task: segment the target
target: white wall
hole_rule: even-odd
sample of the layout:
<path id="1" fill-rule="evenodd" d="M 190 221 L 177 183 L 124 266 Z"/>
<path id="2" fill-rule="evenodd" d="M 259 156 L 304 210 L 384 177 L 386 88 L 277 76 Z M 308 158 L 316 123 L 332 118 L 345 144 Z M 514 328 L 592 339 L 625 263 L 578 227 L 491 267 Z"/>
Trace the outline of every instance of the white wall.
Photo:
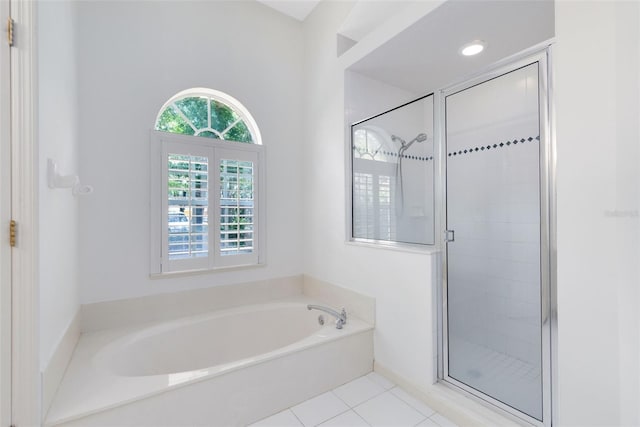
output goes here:
<path id="1" fill-rule="evenodd" d="M 77 133 L 78 119 L 76 57 L 76 19 L 73 4 L 67 1 L 37 3 L 38 27 L 38 86 L 39 95 L 38 114 L 39 166 L 40 170 L 39 197 L 39 213 L 40 323 L 40 361 L 42 369 L 46 367 L 55 349 L 79 308 L 78 285 L 78 217 L 80 200 L 72 196 L 71 190 L 49 189 L 47 185 L 47 157 L 57 161 L 62 173 L 78 173 L 78 137 Z"/>
<path id="2" fill-rule="evenodd" d="M 79 2 L 79 35 L 80 151 L 82 178 L 96 190 L 82 205 L 80 222 L 81 238 L 81 303 L 89 303 L 293 275 L 302 273 L 302 168 L 300 164 L 302 144 L 302 24 L 254 1 L 174 2 Z M 163 103 L 175 93 L 191 87 L 207 87 L 225 92 L 242 102 L 256 119 L 266 147 L 267 169 L 267 267 L 170 279 L 149 280 L 149 132 Z"/>
<path id="3" fill-rule="evenodd" d="M 425 94 L 423 93 L 417 93 L 396 87 L 387 83 L 369 77 L 359 73 L 347 70 L 345 73 L 345 100 L 347 123 L 354 123 L 368 118 L 413 100 Z"/>
<path id="4" fill-rule="evenodd" d="M 375 356 L 377 362 L 421 386 L 426 387 L 431 383 L 434 353 L 432 343 L 432 283 L 434 257 L 429 254 L 402 252 L 346 244 L 345 219 L 345 143 L 344 134 L 345 116 L 344 69 L 336 57 L 336 32 L 354 4 L 345 2 L 321 2 L 305 22 L 305 68 L 306 88 L 304 178 L 305 194 L 304 205 L 307 228 L 304 244 L 305 260 L 305 274 L 375 297 L 376 305 Z"/>
<path id="5" fill-rule="evenodd" d="M 556 24 L 557 44 L 554 57 L 558 171 L 558 348 L 559 420 L 562 425 L 640 425 L 639 366 L 639 285 L 638 215 L 639 155 L 640 79 L 640 5 L 636 2 L 572 2 L 556 1 Z"/>

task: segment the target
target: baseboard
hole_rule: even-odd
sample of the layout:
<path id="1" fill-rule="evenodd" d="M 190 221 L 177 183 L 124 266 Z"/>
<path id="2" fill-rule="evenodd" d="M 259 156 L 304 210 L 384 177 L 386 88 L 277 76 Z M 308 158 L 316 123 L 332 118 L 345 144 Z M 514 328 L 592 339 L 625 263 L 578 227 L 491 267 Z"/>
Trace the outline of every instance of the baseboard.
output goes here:
<path id="1" fill-rule="evenodd" d="M 48 364 L 42 373 L 42 410 L 43 420 L 47 413 L 60 383 L 68 366 L 76 346 L 80 337 L 80 311 L 78 310 L 57 346 Z"/>
<path id="2" fill-rule="evenodd" d="M 257 304 L 276 299 L 281 299 L 302 294 L 302 275 L 285 277 L 230 285 L 219 286 L 173 293 L 160 294 L 128 299 L 87 304 L 81 305 L 81 332 L 90 332 L 134 325 L 155 321 L 168 320 L 249 304 Z"/>
<path id="3" fill-rule="evenodd" d="M 348 314 L 351 314 L 370 324 L 375 325 L 375 299 L 371 297 L 356 292 L 315 278 L 311 276 L 303 275 L 303 294 L 318 300 L 338 309 L 345 307 Z"/>
<path id="4" fill-rule="evenodd" d="M 374 371 L 386 377 L 412 395 L 424 402 L 434 410 L 462 427 L 470 426 L 477 427 L 500 427 L 529 425 L 523 422 L 518 422 L 511 418 L 507 418 L 483 405 L 460 394 L 441 384 L 434 384 L 427 390 L 422 389 L 409 380 L 397 374 L 391 370 L 374 361 Z"/>

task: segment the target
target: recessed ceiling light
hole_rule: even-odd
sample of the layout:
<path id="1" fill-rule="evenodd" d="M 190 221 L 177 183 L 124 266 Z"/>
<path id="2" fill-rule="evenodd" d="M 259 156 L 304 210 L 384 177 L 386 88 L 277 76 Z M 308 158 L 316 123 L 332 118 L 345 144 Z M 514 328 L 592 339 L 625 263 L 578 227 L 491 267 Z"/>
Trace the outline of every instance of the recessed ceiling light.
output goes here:
<path id="1" fill-rule="evenodd" d="M 468 43 L 461 47 L 460 52 L 463 56 L 472 56 L 478 54 L 483 51 L 486 45 L 485 41 L 479 40 L 475 40 L 469 43 Z"/>

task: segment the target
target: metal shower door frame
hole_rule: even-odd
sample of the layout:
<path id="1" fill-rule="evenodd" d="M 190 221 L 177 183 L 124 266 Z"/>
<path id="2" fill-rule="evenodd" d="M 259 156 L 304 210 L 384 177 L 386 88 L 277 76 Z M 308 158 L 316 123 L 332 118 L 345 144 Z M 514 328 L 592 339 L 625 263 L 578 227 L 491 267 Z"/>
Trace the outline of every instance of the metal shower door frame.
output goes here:
<path id="1" fill-rule="evenodd" d="M 440 244 L 442 256 L 441 268 L 442 282 L 437 294 L 438 333 L 437 337 L 438 357 L 437 376 L 440 383 L 455 389 L 484 405 L 497 409 L 504 415 L 520 422 L 524 421 L 532 425 L 548 427 L 555 424 L 555 378 L 557 331 L 556 271 L 556 198 L 555 187 L 556 165 L 553 115 L 551 66 L 551 43 L 544 43 L 498 63 L 493 68 L 465 81 L 445 88 L 437 92 L 435 100 L 437 104 L 435 125 L 437 125 L 439 170 L 438 174 L 441 178 L 439 186 Z M 448 266 L 446 233 L 447 227 L 447 178 L 446 97 L 501 76 L 533 63 L 538 63 L 540 147 L 539 167 L 540 177 L 540 255 L 541 282 L 542 394 L 543 416 L 542 422 L 515 409 L 450 377 L 448 369 L 448 326 L 447 297 L 448 285 L 447 270 Z"/>

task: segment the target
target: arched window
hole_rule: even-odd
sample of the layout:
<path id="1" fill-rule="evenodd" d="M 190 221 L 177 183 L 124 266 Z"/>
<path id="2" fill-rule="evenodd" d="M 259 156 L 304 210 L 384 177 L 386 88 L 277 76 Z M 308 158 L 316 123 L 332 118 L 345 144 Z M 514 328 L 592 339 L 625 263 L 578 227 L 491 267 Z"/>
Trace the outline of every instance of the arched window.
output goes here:
<path id="1" fill-rule="evenodd" d="M 361 128 L 354 130 L 352 138 L 353 144 L 354 158 L 365 159 L 389 162 L 394 153 L 388 147 L 391 136 L 384 129 L 374 126 L 364 126 Z"/>
<path id="2" fill-rule="evenodd" d="M 204 88 L 196 88 L 183 91 L 175 95 L 164 104 L 157 116 L 155 130 L 179 134 L 199 136 L 246 143 L 261 144 L 261 137 L 257 126 L 252 116 L 242 104 L 234 98 L 221 92 Z"/>
<path id="3" fill-rule="evenodd" d="M 264 257 L 264 149 L 256 122 L 246 108 L 232 96 L 211 89 L 195 88 L 178 93 L 168 100 L 159 111 L 152 137 L 151 185 L 152 189 L 151 248 L 151 274 L 196 270 L 214 270 L 226 267 L 260 264 Z"/>

